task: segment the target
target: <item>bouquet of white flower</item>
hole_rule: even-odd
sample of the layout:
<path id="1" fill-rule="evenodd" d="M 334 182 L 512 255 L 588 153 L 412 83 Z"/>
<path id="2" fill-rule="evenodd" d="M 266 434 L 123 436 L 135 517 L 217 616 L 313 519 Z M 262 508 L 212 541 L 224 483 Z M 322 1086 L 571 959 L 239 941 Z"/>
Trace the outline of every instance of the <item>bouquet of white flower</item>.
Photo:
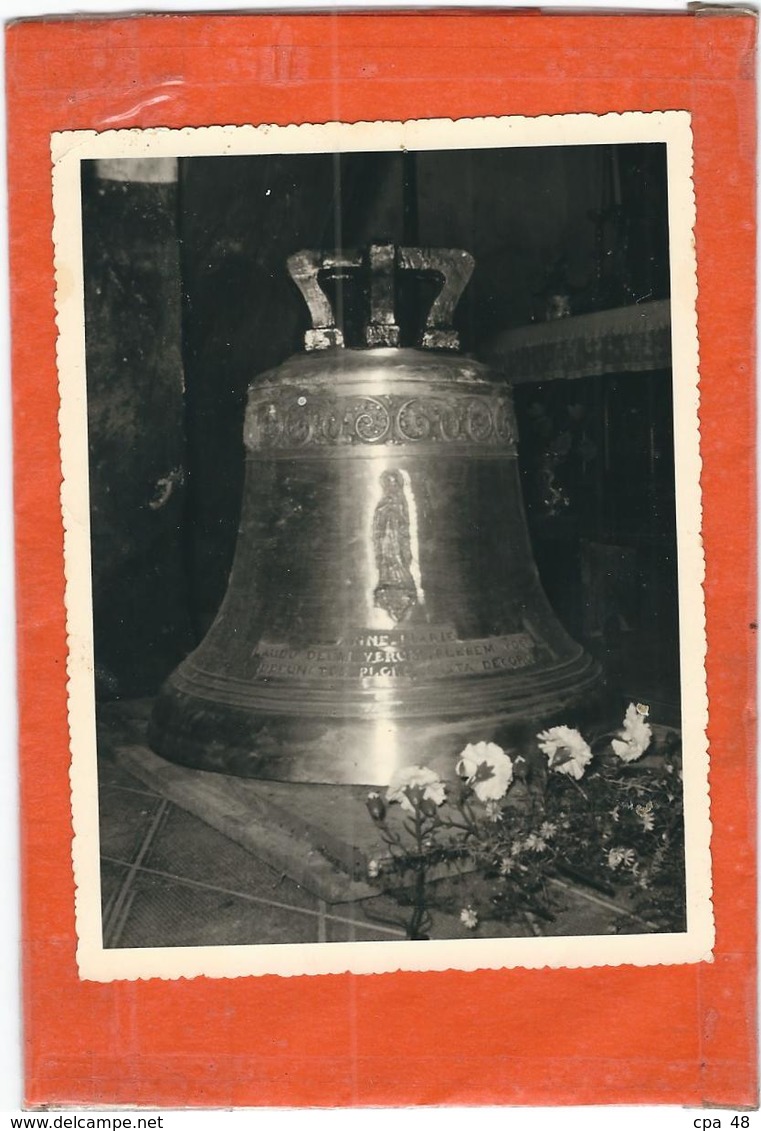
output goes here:
<path id="1" fill-rule="evenodd" d="M 515 921 L 528 918 L 535 933 L 537 920 L 552 920 L 557 901 L 558 876 L 589 886 L 613 898 L 623 887 L 633 892 L 621 921 L 634 918 L 647 930 L 683 930 L 684 896 L 680 753 L 677 736 L 667 738 L 652 765 L 638 775 L 631 768 L 653 746 L 647 706 L 631 703 L 619 731 L 587 741 L 578 730 L 559 724 L 538 733 L 535 748 L 511 754 L 492 742 L 468 743 L 455 760 L 453 780 L 447 781 L 426 766 L 411 766 L 397 771 L 383 797 L 377 790 L 368 795 L 367 806 L 387 850 L 368 863 L 368 879 L 383 885 L 411 909 L 405 924 L 409 938 L 427 938 L 432 925 L 431 910 L 435 905 L 459 912 L 460 923 L 469 931 L 477 932 L 488 918 Z M 391 820 L 395 806 L 399 806 L 399 820 Z M 458 883 L 445 881 L 451 873 Z"/>

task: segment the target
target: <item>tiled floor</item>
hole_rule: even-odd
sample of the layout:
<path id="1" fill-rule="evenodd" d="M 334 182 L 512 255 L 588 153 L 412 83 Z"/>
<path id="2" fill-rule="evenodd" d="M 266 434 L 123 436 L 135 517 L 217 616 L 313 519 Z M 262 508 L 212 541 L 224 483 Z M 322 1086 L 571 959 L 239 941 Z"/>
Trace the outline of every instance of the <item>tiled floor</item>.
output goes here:
<path id="1" fill-rule="evenodd" d="M 404 937 L 403 928 L 368 921 L 361 904 L 335 905 L 331 908 L 215 830 L 153 792 L 106 757 L 102 758 L 100 805 L 102 867 L 101 880 L 104 946 L 113 947 L 221 945 L 342 940 L 386 940 Z"/>
<path id="2" fill-rule="evenodd" d="M 101 844 L 101 888 L 104 947 L 198 946 L 347 941 L 404 940 L 404 911 L 386 896 L 331 905 L 192 814 L 167 800 L 121 766 L 114 755 L 120 743 L 135 741 L 134 733 L 121 733 L 118 717 L 99 738 L 99 783 Z M 562 935 L 601 934 L 611 931 L 622 910 L 587 890 L 560 883 L 558 891 L 563 907 L 554 922 L 541 925 L 541 933 Z M 480 924 L 477 934 L 491 937 L 539 933 L 539 924 L 508 925 L 491 922 Z M 467 937 L 470 933 L 460 924 L 457 914 L 435 914 L 433 937 Z"/>

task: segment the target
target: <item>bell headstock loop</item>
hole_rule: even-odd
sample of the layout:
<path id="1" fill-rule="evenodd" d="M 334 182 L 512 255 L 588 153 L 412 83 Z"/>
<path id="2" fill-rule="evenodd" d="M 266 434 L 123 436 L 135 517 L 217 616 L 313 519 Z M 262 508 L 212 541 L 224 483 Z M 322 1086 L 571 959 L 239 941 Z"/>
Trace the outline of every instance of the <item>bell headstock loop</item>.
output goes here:
<path id="1" fill-rule="evenodd" d="M 344 346 L 344 336 L 323 285 L 327 279 L 351 278 L 360 273 L 369 278 L 369 316 L 364 329 L 365 344 L 369 347 L 397 347 L 400 343 L 400 332 L 395 310 L 396 272 L 404 270 L 441 278 L 441 287 L 428 312 L 420 344 L 423 348 L 455 350 L 459 348 L 459 336 L 452 326 L 454 310 L 474 268 L 474 258 L 463 249 L 409 248 L 386 244 L 372 244 L 365 253 L 356 250 L 334 253 L 311 250 L 299 251 L 287 260 L 288 271 L 307 304 L 313 326 L 305 333 L 305 349 L 313 350 Z"/>

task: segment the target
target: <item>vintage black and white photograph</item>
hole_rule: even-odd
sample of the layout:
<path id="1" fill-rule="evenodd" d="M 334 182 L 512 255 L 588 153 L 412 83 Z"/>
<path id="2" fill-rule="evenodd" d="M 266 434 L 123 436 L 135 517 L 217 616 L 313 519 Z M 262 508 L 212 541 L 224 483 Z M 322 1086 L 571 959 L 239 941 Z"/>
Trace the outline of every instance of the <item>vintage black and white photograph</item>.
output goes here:
<path id="1" fill-rule="evenodd" d="M 78 936 L 83 977 L 168 976 L 701 960 L 711 949 L 694 270 L 688 114 L 401 124 L 60 135 L 54 147 L 61 413 Z"/>

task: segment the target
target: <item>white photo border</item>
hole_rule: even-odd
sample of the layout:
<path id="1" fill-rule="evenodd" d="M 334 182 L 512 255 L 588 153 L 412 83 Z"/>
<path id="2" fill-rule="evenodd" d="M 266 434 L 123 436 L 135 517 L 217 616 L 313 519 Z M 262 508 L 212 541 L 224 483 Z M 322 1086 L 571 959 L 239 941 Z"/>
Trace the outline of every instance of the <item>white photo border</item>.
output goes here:
<path id="1" fill-rule="evenodd" d="M 66 585 L 68 704 L 71 750 L 72 856 L 76 898 L 77 963 L 81 979 L 105 982 L 120 979 L 234 978 L 255 975 L 379 974 L 384 972 L 673 964 L 713 961 L 714 925 L 711 898 L 710 814 L 708 776 L 706 650 L 701 523 L 697 278 L 693 231 L 695 220 L 690 113 L 678 110 L 597 115 L 581 114 L 536 117 L 496 117 L 294 125 L 220 126 L 61 132 L 51 136 L 62 487 L 61 491 Z M 687 895 L 687 929 L 683 933 L 484 939 L 105 949 L 102 944 L 100 891 L 91 563 L 81 195 L 81 161 L 99 159 L 499 148 L 647 143 L 665 143 L 667 150 L 682 716 L 684 763 L 685 856 Z"/>

